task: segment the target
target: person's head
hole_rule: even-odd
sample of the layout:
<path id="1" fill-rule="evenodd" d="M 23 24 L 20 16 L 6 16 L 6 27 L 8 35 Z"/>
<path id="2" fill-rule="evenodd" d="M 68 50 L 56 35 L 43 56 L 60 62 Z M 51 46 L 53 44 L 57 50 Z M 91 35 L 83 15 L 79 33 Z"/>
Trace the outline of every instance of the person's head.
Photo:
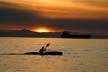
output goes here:
<path id="1" fill-rule="evenodd" d="M 42 46 L 42 49 L 44 49 L 44 46 Z"/>

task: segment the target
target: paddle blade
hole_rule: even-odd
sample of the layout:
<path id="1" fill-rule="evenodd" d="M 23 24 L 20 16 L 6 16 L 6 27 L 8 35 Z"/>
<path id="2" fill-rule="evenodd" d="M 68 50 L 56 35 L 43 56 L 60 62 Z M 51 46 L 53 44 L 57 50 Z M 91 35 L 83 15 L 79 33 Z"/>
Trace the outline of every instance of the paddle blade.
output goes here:
<path id="1" fill-rule="evenodd" d="M 51 44 L 49 43 L 45 46 L 47 47 Z"/>

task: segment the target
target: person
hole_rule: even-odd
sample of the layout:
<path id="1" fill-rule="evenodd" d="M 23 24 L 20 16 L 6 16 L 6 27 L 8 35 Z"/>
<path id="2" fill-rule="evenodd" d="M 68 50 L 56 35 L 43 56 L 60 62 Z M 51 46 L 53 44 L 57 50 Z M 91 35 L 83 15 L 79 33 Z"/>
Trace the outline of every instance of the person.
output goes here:
<path id="1" fill-rule="evenodd" d="M 45 53 L 47 47 L 50 46 L 50 43 L 47 43 L 45 47 L 43 45 L 42 48 L 39 50 L 39 54 L 42 55 Z"/>
<path id="2" fill-rule="evenodd" d="M 43 55 L 44 51 L 45 51 L 47 50 L 43 47 L 39 50 L 39 54 L 42 55 Z"/>

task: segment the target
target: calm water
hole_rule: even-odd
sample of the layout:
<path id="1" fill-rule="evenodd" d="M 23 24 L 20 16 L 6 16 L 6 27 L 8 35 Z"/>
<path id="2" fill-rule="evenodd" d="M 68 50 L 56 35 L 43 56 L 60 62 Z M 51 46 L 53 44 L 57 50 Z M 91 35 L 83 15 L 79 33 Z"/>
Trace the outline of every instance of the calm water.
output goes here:
<path id="1" fill-rule="evenodd" d="M 5 38 L 1 37 L 0 40 L 0 72 L 108 72 L 108 40 L 106 39 L 69 39 L 51 38 Z M 38 51 L 41 47 L 46 45 L 47 43 L 51 43 L 51 47 L 50 45 L 47 49 L 49 51 L 61 51 L 63 52 L 63 56 L 48 56 L 30 55 L 3 55 L 1 54 L 12 53 L 21 53 L 33 51 Z"/>

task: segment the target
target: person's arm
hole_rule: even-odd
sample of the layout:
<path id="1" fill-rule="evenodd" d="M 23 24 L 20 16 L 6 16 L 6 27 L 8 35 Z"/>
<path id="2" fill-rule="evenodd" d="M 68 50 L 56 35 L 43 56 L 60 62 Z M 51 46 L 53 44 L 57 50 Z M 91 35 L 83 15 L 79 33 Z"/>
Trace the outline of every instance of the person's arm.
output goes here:
<path id="1" fill-rule="evenodd" d="M 44 48 L 44 51 L 46 51 L 46 48 Z"/>

